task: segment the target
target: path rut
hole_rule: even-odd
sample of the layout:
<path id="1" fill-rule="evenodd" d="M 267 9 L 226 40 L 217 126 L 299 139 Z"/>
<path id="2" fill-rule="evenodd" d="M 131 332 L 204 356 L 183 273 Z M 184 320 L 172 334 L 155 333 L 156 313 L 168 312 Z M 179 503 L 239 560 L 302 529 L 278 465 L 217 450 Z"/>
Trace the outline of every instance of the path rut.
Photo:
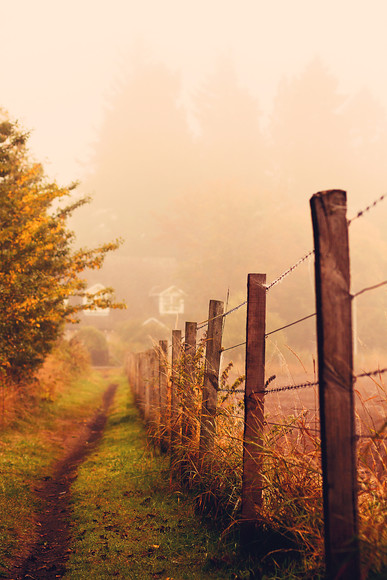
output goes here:
<path id="1" fill-rule="evenodd" d="M 35 491 L 42 504 L 42 510 L 38 515 L 39 539 L 24 562 L 14 568 L 9 580 L 51 580 L 63 577 L 66 571 L 66 565 L 70 552 L 70 542 L 71 538 L 69 529 L 70 493 L 71 485 L 77 476 L 77 469 L 101 438 L 106 423 L 108 410 L 112 402 L 117 388 L 117 384 L 111 384 L 103 394 L 103 405 L 86 426 L 84 430 L 65 456 L 57 463 L 52 478 L 47 479 L 41 487 Z"/>

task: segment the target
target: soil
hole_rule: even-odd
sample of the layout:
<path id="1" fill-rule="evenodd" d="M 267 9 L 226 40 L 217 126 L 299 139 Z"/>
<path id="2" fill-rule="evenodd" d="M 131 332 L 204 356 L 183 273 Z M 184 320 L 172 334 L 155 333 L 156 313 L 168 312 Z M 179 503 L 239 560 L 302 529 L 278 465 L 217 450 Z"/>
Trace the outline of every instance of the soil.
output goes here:
<path id="1" fill-rule="evenodd" d="M 79 436 L 55 467 L 53 477 L 47 478 L 40 488 L 36 489 L 36 494 L 42 506 L 37 523 L 39 540 L 31 549 L 27 558 L 15 567 L 8 580 L 51 580 L 64 577 L 66 569 L 66 562 L 71 551 L 69 547 L 71 538 L 68 519 L 70 508 L 70 499 L 71 485 L 77 476 L 77 468 L 95 447 L 102 436 L 106 422 L 108 410 L 113 400 L 117 385 L 111 384 L 103 394 L 103 405 L 85 427 Z"/>

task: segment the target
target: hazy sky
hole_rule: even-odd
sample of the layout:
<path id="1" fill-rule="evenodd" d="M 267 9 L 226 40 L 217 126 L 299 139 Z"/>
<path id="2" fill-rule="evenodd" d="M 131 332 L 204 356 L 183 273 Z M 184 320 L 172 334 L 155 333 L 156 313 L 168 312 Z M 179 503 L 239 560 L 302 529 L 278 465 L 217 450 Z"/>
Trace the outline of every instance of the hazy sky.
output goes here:
<path id="1" fill-rule="evenodd" d="M 128 64 L 128 56 L 139 45 L 150 54 L 182 73 L 185 89 L 191 91 L 210 73 L 219 55 L 226 54 L 233 58 L 241 82 L 257 95 L 262 108 L 268 113 L 279 79 L 297 74 L 317 54 L 340 81 L 340 89 L 350 94 L 366 86 L 385 104 L 387 100 L 386 58 L 387 54 L 387 0 L 83 0 L 0 0 L 0 52 L 1 70 L 0 79 L 1 105 L 33 132 L 31 145 L 38 159 L 46 162 L 47 171 L 61 181 L 69 181 L 82 176 L 81 162 L 87 160 L 89 148 L 102 117 L 104 104 L 119 73 Z"/>

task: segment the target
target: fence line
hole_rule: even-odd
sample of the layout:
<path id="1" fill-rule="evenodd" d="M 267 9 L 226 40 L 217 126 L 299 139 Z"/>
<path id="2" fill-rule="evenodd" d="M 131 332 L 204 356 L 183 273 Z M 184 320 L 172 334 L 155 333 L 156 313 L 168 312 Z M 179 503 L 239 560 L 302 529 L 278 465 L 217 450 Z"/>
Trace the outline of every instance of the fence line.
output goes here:
<path id="1" fill-rule="evenodd" d="M 286 269 L 283 273 L 270 283 L 271 284 L 266 285 L 266 290 L 269 291 L 273 287 L 279 283 L 291 273 L 299 266 L 305 261 L 311 257 L 315 252 L 314 248 L 298 260 L 291 266 Z M 367 212 L 369 211 L 382 201 L 387 198 L 387 194 L 383 195 L 368 206 L 362 210 L 358 212 L 355 216 L 347 221 L 349 226 L 352 222 L 361 217 Z M 247 301 L 245 301 L 226 312 L 221 316 L 225 317 L 247 304 Z M 209 321 L 208 319 L 199 323 L 198 330 L 199 330 L 205 327 Z M 354 297 L 362 293 L 361 291 L 353 296 Z M 380 285 L 387 284 L 387 281 L 383 283 Z M 373 287 L 369 289 L 374 289 Z"/>
<path id="2" fill-rule="evenodd" d="M 174 389 L 173 398 L 178 397 L 179 416 L 183 419 L 186 408 L 187 389 L 196 392 L 202 402 L 202 412 L 197 419 L 200 432 L 199 448 L 195 447 L 198 438 L 183 437 L 179 420 L 168 423 L 168 412 L 164 417 L 160 406 L 160 428 L 173 433 L 184 444 L 192 447 L 192 459 L 197 473 L 205 474 L 208 454 L 214 447 L 217 393 L 244 394 L 245 407 L 243 449 L 242 506 L 242 519 L 241 536 L 242 542 L 250 542 L 258 527 L 255 515 L 261 509 L 263 484 L 261 471 L 263 459 L 262 446 L 264 425 L 304 430 L 301 426 L 272 423 L 264 419 L 264 397 L 270 394 L 318 386 L 320 390 L 320 430 L 309 428 L 305 429 L 321 434 L 323 482 L 326 566 L 329 578 L 334 578 L 340 572 L 342 580 L 360 580 L 360 568 L 356 512 L 356 489 L 353 485 L 356 467 L 354 461 L 354 441 L 359 438 L 386 439 L 381 434 L 359 435 L 351 431 L 353 418 L 353 384 L 356 379 L 384 374 L 387 367 L 354 375 L 352 368 L 352 343 L 349 305 L 352 298 L 385 285 L 387 281 L 365 288 L 352 296 L 349 291 L 348 225 L 387 197 L 383 196 L 348 220 L 345 216 L 346 208 L 345 192 L 334 190 L 317 194 L 311 199 L 315 244 L 315 248 L 296 262 L 268 285 L 264 274 L 248 274 L 248 299 L 225 313 L 218 300 L 219 310 L 210 309 L 208 318 L 197 326 L 197 330 L 209 326 L 206 342 L 204 381 L 201 366 L 192 379 L 187 379 L 189 366 L 186 352 L 181 352 L 181 363 L 177 362 L 176 347 L 172 378 Z M 266 337 L 317 316 L 319 355 L 319 380 L 267 389 L 274 376 L 264 382 L 264 345 Z M 269 332 L 265 333 L 266 293 L 293 272 L 314 253 L 315 257 L 317 311 Z M 219 358 L 221 353 L 246 345 L 246 375 L 245 388 L 219 388 Z M 245 341 L 226 348 L 221 348 L 221 337 L 225 318 L 247 304 L 247 335 Z M 149 396 L 150 381 L 138 375 L 138 371 L 147 372 L 146 359 L 139 358 L 140 363 L 131 365 L 131 372 L 137 373 L 131 379 L 140 408 L 144 406 L 144 402 L 154 400 Z M 338 286 L 331 274 L 344 265 L 345 286 Z M 333 494 L 340 492 L 346 485 L 345 501 L 337 497 L 332 500 Z M 344 410 L 341 398 L 339 406 L 335 398 L 338 392 L 345 397 Z M 336 337 L 336 320 L 340 320 L 341 335 Z M 148 403 L 147 421 L 155 421 Z M 214 325 L 220 329 L 217 338 L 212 334 Z M 336 211 L 320 211 L 325 207 L 334 207 Z M 344 360 L 348 361 L 344 367 L 336 368 Z M 176 459 L 178 452 L 178 445 L 174 445 Z M 333 234 L 335 242 L 326 237 Z M 338 380 L 340 389 L 336 388 Z"/>

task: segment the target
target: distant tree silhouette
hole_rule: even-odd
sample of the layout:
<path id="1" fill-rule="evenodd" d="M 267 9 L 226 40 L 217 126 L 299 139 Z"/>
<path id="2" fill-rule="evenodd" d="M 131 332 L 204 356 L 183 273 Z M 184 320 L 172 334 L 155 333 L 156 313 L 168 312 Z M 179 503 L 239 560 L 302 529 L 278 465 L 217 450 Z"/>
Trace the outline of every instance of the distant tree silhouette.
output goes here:
<path id="1" fill-rule="evenodd" d="M 192 178 L 194 147 L 187 123 L 185 110 L 177 104 L 180 94 L 180 77 L 159 63 L 139 61 L 134 71 L 121 79 L 107 105 L 98 140 L 95 144 L 94 171 L 83 187 L 92 194 L 94 200 L 92 204 L 93 218 L 95 224 L 94 233 L 89 229 L 87 234 L 107 238 L 113 233 L 122 237 L 127 241 L 122 251 L 131 255 L 158 254 L 159 248 L 153 245 L 154 216 L 170 199 L 178 194 Z M 90 221 L 90 214 L 83 218 Z M 79 230 L 82 224 L 77 224 Z"/>
<path id="2" fill-rule="evenodd" d="M 343 180 L 346 173 L 346 161 L 351 143 L 348 123 L 342 111 L 346 98 L 338 92 L 338 80 L 327 69 L 318 58 L 310 62 L 301 75 L 290 80 L 284 79 L 279 86 L 270 124 L 272 143 L 271 157 L 273 162 L 273 175 L 280 195 L 289 195 L 293 204 L 300 199 L 304 201 L 316 191 L 336 187 L 343 187 Z"/>
<path id="3" fill-rule="evenodd" d="M 257 99 L 251 95 L 247 89 L 240 86 L 232 60 L 226 56 L 218 60 L 217 66 L 212 74 L 197 92 L 194 101 L 194 108 L 201 131 L 201 135 L 198 143 L 200 151 L 200 165 L 206 181 L 230 183 L 245 190 L 249 187 L 256 189 L 263 184 L 267 163 L 265 138 L 260 125 L 260 112 Z"/>

